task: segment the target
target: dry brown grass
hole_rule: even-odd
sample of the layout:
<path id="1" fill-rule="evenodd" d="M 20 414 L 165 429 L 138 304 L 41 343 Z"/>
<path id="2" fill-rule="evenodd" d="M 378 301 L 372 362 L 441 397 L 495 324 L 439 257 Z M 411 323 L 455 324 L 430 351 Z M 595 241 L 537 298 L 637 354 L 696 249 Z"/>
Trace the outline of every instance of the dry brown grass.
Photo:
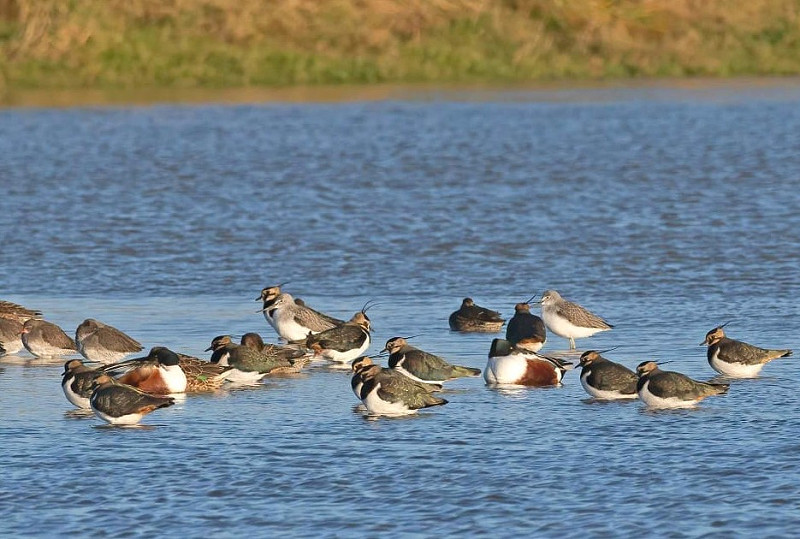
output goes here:
<path id="1" fill-rule="evenodd" d="M 389 81 L 529 80 L 546 78 L 692 75 L 787 74 L 800 72 L 800 0 L 271 0 L 79 0 L 0 0 L 0 77 L 11 87 L 42 86 L 241 85 Z"/>

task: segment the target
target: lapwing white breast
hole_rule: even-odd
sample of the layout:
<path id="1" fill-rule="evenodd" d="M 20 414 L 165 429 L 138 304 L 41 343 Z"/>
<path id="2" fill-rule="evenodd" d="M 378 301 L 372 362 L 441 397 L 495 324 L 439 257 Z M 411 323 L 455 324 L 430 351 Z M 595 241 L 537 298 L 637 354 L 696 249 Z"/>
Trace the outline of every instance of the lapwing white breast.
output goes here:
<path id="1" fill-rule="evenodd" d="M 107 375 L 102 375 L 93 382 L 93 391 L 90 400 L 91 408 L 100 419 L 114 425 L 134 425 L 139 423 L 143 417 L 157 409 L 174 405 L 174 397 L 155 396 L 128 385 L 120 383 Z"/>
<path id="2" fill-rule="evenodd" d="M 707 345 L 707 359 L 711 367 L 718 372 L 726 376 L 738 378 L 747 378 L 756 377 L 767 363 L 775 359 L 787 357 L 793 353 L 791 349 L 766 349 L 751 345 L 747 343 L 729 338 L 725 334 L 723 326 L 719 326 L 708 332 L 704 341 L 699 345 Z"/>
<path id="3" fill-rule="evenodd" d="M 637 373 L 638 377 L 637 390 L 640 400 L 650 407 L 655 408 L 686 408 L 694 406 L 707 397 L 726 393 L 729 389 L 729 385 L 705 382 L 694 380 L 680 373 L 660 370 L 655 361 L 644 361 L 637 366 Z"/>
<path id="4" fill-rule="evenodd" d="M 453 365 L 437 355 L 426 352 L 411 345 L 403 337 L 394 337 L 387 341 L 384 350 L 389 352 L 389 366 L 415 381 L 430 384 L 442 384 L 446 381 L 457 378 L 477 376 L 481 375 L 481 370 L 476 368 Z"/>
<path id="5" fill-rule="evenodd" d="M 629 400 L 638 398 L 637 388 L 638 378 L 636 373 L 622 365 L 609 360 L 603 357 L 600 352 L 593 350 L 588 350 L 581 355 L 579 365 L 582 369 L 580 375 L 581 385 L 588 394 L 598 400 Z"/>

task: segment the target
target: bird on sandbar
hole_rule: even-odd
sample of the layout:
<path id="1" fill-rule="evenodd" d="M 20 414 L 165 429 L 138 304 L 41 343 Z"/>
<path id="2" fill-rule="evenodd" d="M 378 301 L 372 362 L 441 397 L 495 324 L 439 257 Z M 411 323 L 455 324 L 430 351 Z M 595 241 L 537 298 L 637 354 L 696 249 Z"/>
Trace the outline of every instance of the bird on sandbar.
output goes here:
<path id="1" fill-rule="evenodd" d="M 33 355 L 40 358 L 55 358 L 67 355 L 72 355 L 78 352 L 76 343 L 57 325 L 43 320 L 31 318 L 24 323 L 21 332 L 21 337 L 24 347 Z"/>
<path id="2" fill-rule="evenodd" d="M 576 350 L 575 339 L 589 337 L 599 332 L 610 330 L 613 326 L 600 317 L 592 313 L 580 305 L 566 300 L 555 290 L 546 290 L 538 302 L 542 307 L 542 318 L 548 329 L 557 335 L 569 340 L 571 349 Z"/>
<path id="3" fill-rule="evenodd" d="M 79 353 L 89 360 L 107 364 L 119 362 L 127 356 L 142 351 L 143 347 L 140 343 L 115 327 L 108 325 L 94 319 L 86 319 L 76 328 L 75 340 Z"/>

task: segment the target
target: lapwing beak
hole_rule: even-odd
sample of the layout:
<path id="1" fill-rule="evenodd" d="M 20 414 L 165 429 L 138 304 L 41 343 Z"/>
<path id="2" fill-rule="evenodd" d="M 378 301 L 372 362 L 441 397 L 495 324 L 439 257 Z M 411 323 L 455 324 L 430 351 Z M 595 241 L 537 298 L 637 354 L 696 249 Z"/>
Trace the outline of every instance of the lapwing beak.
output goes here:
<path id="1" fill-rule="evenodd" d="M 260 296 L 256 298 L 255 299 L 256 303 L 258 301 L 262 301 L 262 297 Z"/>
<path id="2" fill-rule="evenodd" d="M 699 346 L 703 346 L 703 345 L 707 344 L 707 342 L 705 339 L 703 342 L 699 343 Z"/>
<path id="3" fill-rule="evenodd" d="M 529 298 L 525 303 L 527 304 L 531 304 L 531 303 L 536 297 L 537 294 L 535 294 Z"/>
<path id="4" fill-rule="evenodd" d="M 210 346 L 203 351 L 207 351 L 205 352 L 209 351 L 213 350 L 213 346 L 214 345 Z"/>

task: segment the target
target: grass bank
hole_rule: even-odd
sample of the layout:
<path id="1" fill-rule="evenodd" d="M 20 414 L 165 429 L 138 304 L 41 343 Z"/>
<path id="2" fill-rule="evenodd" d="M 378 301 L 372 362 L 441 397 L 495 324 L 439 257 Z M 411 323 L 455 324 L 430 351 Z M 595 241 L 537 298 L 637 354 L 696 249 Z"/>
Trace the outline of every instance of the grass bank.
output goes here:
<path id="1" fill-rule="evenodd" d="M 391 82 L 498 82 L 641 77 L 784 75 L 800 73 L 800 0 L 196 0 L 0 0 L 0 91 L 49 88 L 224 87 Z"/>

